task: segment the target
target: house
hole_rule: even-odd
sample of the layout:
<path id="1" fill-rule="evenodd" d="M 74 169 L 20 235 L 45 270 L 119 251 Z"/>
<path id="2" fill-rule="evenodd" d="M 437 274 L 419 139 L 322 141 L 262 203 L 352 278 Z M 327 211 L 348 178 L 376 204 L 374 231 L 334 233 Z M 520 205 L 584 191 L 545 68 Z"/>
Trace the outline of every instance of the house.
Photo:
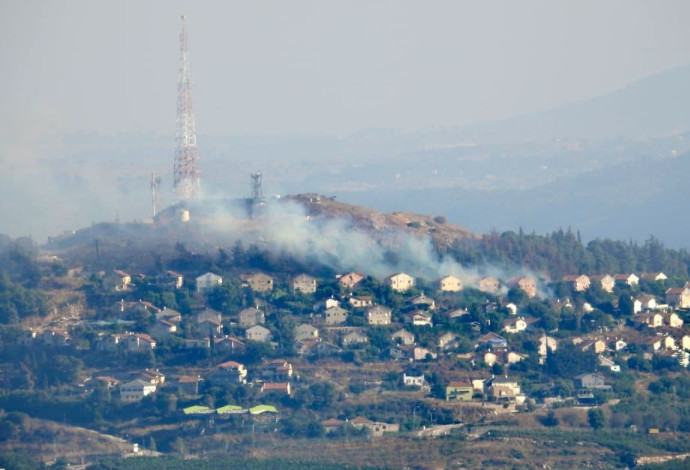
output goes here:
<path id="1" fill-rule="evenodd" d="M 502 322 L 502 331 L 512 334 L 521 332 L 526 330 L 530 323 L 523 317 L 517 317 L 515 318 L 510 318 Z"/>
<path id="2" fill-rule="evenodd" d="M 154 349 L 156 346 L 156 341 L 147 334 L 139 333 L 128 333 L 123 336 L 121 342 L 125 345 L 126 349 L 130 351 L 145 351 Z"/>
<path id="3" fill-rule="evenodd" d="M 317 302 L 314 306 L 314 310 L 315 312 L 327 310 L 327 309 L 341 305 L 340 301 L 331 296 L 330 298 Z"/>
<path id="4" fill-rule="evenodd" d="M 113 352 L 118 350 L 122 339 L 124 335 L 114 334 L 107 335 L 100 335 L 98 340 L 96 344 L 96 349 L 99 351 L 106 351 Z"/>
<path id="5" fill-rule="evenodd" d="M 414 359 L 414 345 L 405 345 L 399 344 L 389 348 L 389 355 L 391 359 L 396 361 L 409 359 L 412 360 Z"/>
<path id="6" fill-rule="evenodd" d="M 333 306 L 333 307 L 326 309 L 324 313 L 325 321 L 325 325 L 335 325 L 345 323 L 347 320 L 348 315 L 348 311 L 338 306 Z"/>
<path id="7" fill-rule="evenodd" d="M 508 287 L 514 289 L 519 289 L 526 293 L 529 298 L 535 297 L 537 293 L 537 288 L 536 281 L 531 278 L 522 276 L 524 277 L 514 278 L 508 281 L 507 284 Z"/>
<path id="8" fill-rule="evenodd" d="M 653 295 L 645 294 L 641 294 L 634 298 L 633 303 L 633 313 L 638 313 L 643 311 L 654 310 L 657 306 L 656 299 Z"/>
<path id="9" fill-rule="evenodd" d="M 548 353 L 556 351 L 558 347 L 558 340 L 554 338 L 549 336 L 544 335 L 539 338 L 538 343 L 539 343 L 538 348 L 538 354 L 544 359 L 548 354 Z"/>
<path id="10" fill-rule="evenodd" d="M 317 287 L 317 281 L 314 277 L 304 274 L 300 274 L 292 279 L 291 284 L 291 288 L 293 292 L 300 292 L 306 294 L 311 294 L 315 292 Z"/>
<path id="11" fill-rule="evenodd" d="M 445 390 L 445 395 L 446 401 L 471 401 L 473 397 L 474 393 L 474 388 L 471 382 L 467 380 L 460 381 L 452 381 L 446 385 Z"/>
<path id="12" fill-rule="evenodd" d="M 426 382 L 423 374 L 418 376 L 413 376 L 403 373 L 403 386 L 416 387 L 421 388 L 425 386 Z"/>
<path id="13" fill-rule="evenodd" d="M 398 344 L 411 345 L 415 343 L 415 338 L 414 334 L 404 329 L 400 329 L 391 335 L 391 340 Z"/>
<path id="14" fill-rule="evenodd" d="M 640 279 L 650 282 L 664 281 L 668 279 L 666 275 L 662 272 L 645 272 L 640 275 Z"/>
<path id="15" fill-rule="evenodd" d="M 206 349 L 210 348 L 210 340 L 208 336 L 202 338 L 188 339 L 184 339 L 184 344 L 186 349 L 193 349 L 197 348 L 202 349 Z"/>
<path id="16" fill-rule="evenodd" d="M 607 346 L 605 341 L 600 339 L 586 339 L 578 343 L 580 350 L 584 352 L 591 351 L 598 354 L 606 351 Z"/>
<path id="17" fill-rule="evenodd" d="M 359 416 L 348 422 L 357 429 L 366 428 L 371 436 L 376 437 L 381 437 L 385 433 L 399 432 L 399 424 L 394 424 L 382 422 L 375 422 L 361 416 Z"/>
<path id="18" fill-rule="evenodd" d="M 608 274 L 601 275 L 590 275 L 590 288 L 594 286 L 600 287 L 606 292 L 612 293 L 615 285 L 615 281 L 614 277 Z"/>
<path id="19" fill-rule="evenodd" d="M 618 338 L 614 338 L 614 339 L 610 341 L 608 345 L 607 344 L 608 349 L 615 351 L 619 351 L 624 350 L 627 346 L 627 342 L 622 339 Z"/>
<path id="20" fill-rule="evenodd" d="M 245 331 L 246 336 L 248 340 L 256 341 L 261 342 L 266 342 L 270 341 L 271 337 L 270 330 L 260 325 L 256 325 L 249 328 Z"/>
<path id="21" fill-rule="evenodd" d="M 156 392 L 157 387 L 149 382 L 139 379 L 134 380 L 120 385 L 120 398 L 124 401 L 133 401 L 140 400 L 146 396 Z"/>
<path id="22" fill-rule="evenodd" d="M 437 339 L 437 345 L 439 349 L 448 349 L 457 345 L 457 340 L 458 336 L 451 332 L 447 332 L 440 335 Z"/>
<path id="23" fill-rule="evenodd" d="M 373 305 L 373 297 L 369 295 L 362 295 L 360 296 L 350 296 L 348 300 L 350 304 L 355 308 L 365 308 Z"/>
<path id="24" fill-rule="evenodd" d="M 196 288 L 197 292 L 206 292 L 215 288 L 222 285 L 223 279 L 222 277 L 211 272 L 208 272 L 200 276 L 195 279 L 196 283 Z"/>
<path id="25" fill-rule="evenodd" d="M 342 289 L 351 290 L 360 282 L 365 278 L 364 274 L 356 272 L 351 272 L 344 274 L 335 276 L 338 281 L 338 283 Z"/>
<path id="26" fill-rule="evenodd" d="M 507 340 L 501 336 L 493 332 L 489 332 L 484 335 L 480 336 L 476 341 L 475 347 L 483 346 L 487 346 L 493 348 L 503 348 L 507 347 Z"/>
<path id="27" fill-rule="evenodd" d="M 196 314 L 196 322 L 199 323 L 205 320 L 212 320 L 220 324 L 222 318 L 222 314 L 215 310 L 209 308 L 205 308 L 205 309 L 201 311 Z"/>
<path id="28" fill-rule="evenodd" d="M 274 383 L 264 382 L 261 387 L 261 393 L 272 393 L 285 394 L 289 396 L 291 395 L 291 388 L 289 382 L 283 383 Z"/>
<path id="29" fill-rule="evenodd" d="M 431 310 L 435 310 L 436 307 L 435 300 L 426 296 L 423 292 L 418 296 L 416 296 L 408 300 L 407 303 L 412 305 L 417 308 L 422 309 Z"/>
<path id="30" fill-rule="evenodd" d="M 685 334 L 676 341 L 680 349 L 686 350 L 690 350 L 690 335 Z"/>
<path id="31" fill-rule="evenodd" d="M 500 282 L 496 279 L 492 277 L 484 277 L 479 280 L 478 285 L 478 289 L 481 291 L 493 294 L 497 294 L 499 292 Z"/>
<path id="32" fill-rule="evenodd" d="M 430 358 L 433 359 L 437 359 L 438 355 L 435 352 L 428 348 L 420 346 L 415 346 L 412 351 L 413 355 L 413 359 L 416 361 L 420 361 L 425 360 Z"/>
<path id="33" fill-rule="evenodd" d="M 463 285 L 461 280 L 451 275 L 449 275 L 442 278 L 438 281 L 439 290 L 443 292 L 458 292 L 463 289 Z"/>
<path id="34" fill-rule="evenodd" d="M 634 315 L 631 319 L 634 324 L 641 326 L 646 326 L 650 327 L 655 328 L 663 326 L 663 318 L 662 314 L 658 313 L 639 313 Z"/>
<path id="35" fill-rule="evenodd" d="M 415 310 L 404 315 L 405 322 L 411 324 L 415 326 L 433 326 L 432 321 L 432 315 L 425 311 L 419 310 Z"/>
<path id="36" fill-rule="evenodd" d="M 356 344 L 362 344 L 368 342 L 368 338 L 362 331 L 356 330 L 351 332 L 344 335 L 342 339 L 342 344 L 344 347 Z"/>
<path id="37" fill-rule="evenodd" d="M 265 364 L 261 371 L 261 377 L 266 380 L 273 382 L 288 382 L 291 378 L 293 374 L 293 369 L 292 364 L 283 359 L 274 359 Z"/>
<path id="38" fill-rule="evenodd" d="M 142 371 L 130 373 L 131 379 L 140 379 L 145 381 L 154 385 L 162 385 L 166 379 L 165 374 L 161 373 L 158 369 L 148 369 L 148 368 Z"/>
<path id="39" fill-rule="evenodd" d="M 662 314 L 663 322 L 666 326 L 673 328 L 681 328 L 684 322 L 682 318 L 680 318 L 675 312 L 666 313 Z"/>
<path id="40" fill-rule="evenodd" d="M 636 286 L 639 282 L 639 277 L 634 274 L 615 274 L 614 279 L 615 283 L 621 285 Z"/>
<path id="41" fill-rule="evenodd" d="M 604 356 L 600 355 L 598 357 L 598 363 L 599 367 L 607 368 L 613 372 L 620 372 L 620 366 L 618 365 L 612 360 Z"/>
<path id="42" fill-rule="evenodd" d="M 200 376 L 180 376 L 177 380 L 177 388 L 182 391 L 183 394 L 193 396 L 198 395 L 198 385 L 201 380 Z"/>
<path id="43" fill-rule="evenodd" d="M 501 364 L 512 364 L 523 360 L 529 356 L 515 352 L 509 352 L 506 350 L 498 350 L 496 351 L 489 351 L 485 352 L 481 358 L 488 367 L 492 366 L 496 363 Z"/>
<path id="44" fill-rule="evenodd" d="M 669 288 L 665 293 L 665 302 L 678 308 L 685 309 L 690 308 L 690 288 L 686 287 L 681 287 L 679 288 Z"/>
<path id="45" fill-rule="evenodd" d="M 367 311 L 366 316 L 367 323 L 370 325 L 388 325 L 391 323 L 392 311 L 390 308 L 378 305 L 372 307 Z"/>
<path id="46" fill-rule="evenodd" d="M 449 311 L 444 314 L 448 319 L 454 320 L 463 319 L 461 318 L 465 316 L 470 314 L 467 308 L 461 308 L 459 309 L 454 309 Z"/>
<path id="47" fill-rule="evenodd" d="M 197 323 L 197 328 L 200 334 L 205 335 L 210 335 L 217 336 L 222 333 L 222 325 L 220 322 L 210 318 L 207 318 Z"/>
<path id="48" fill-rule="evenodd" d="M 169 270 L 164 273 L 153 276 L 149 281 L 150 285 L 166 290 L 173 290 L 182 288 L 184 279 L 183 275 L 174 271 Z"/>
<path id="49" fill-rule="evenodd" d="M 69 333 L 65 330 L 52 328 L 44 330 L 41 334 L 37 334 L 36 339 L 37 339 L 47 345 L 52 346 L 67 346 L 71 343 L 71 339 Z"/>
<path id="50" fill-rule="evenodd" d="M 180 323 L 182 319 L 182 315 L 177 311 L 173 309 L 165 308 L 165 307 L 155 314 L 157 319 L 161 320 L 165 320 L 172 323 L 176 324 Z"/>
<path id="51" fill-rule="evenodd" d="M 132 282 L 130 274 L 120 270 L 115 270 L 103 277 L 103 287 L 107 290 L 111 291 L 120 292 L 128 291 L 132 286 Z"/>
<path id="52" fill-rule="evenodd" d="M 246 351 L 246 345 L 242 341 L 235 337 L 231 336 L 225 336 L 221 337 L 214 338 L 214 350 L 224 352 L 229 352 L 234 354 L 238 354 L 242 353 Z"/>
<path id="53" fill-rule="evenodd" d="M 250 274 L 242 275 L 242 279 L 247 282 L 250 289 L 254 292 L 268 292 L 273 290 L 274 285 L 274 281 L 272 277 L 264 273 L 256 273 L 254 274 Z"/>
<path id="54" fill-rule="evenodd" d="M 397 292 L 405 292 L 414 286 L 414 278 L 404 273 L 397 273 L 387 277 L 385 280 L 385 284 L 393 290 Z"/>
<path id="55" fill-rule="evenodd" d="M 605 377 L 598 373 L 586 373 L 578 375 L 574 379 L 575 387 L 579 389 L 598 390 L 604 390 L 612 388 L 605 384 Z"/>
<path id="56" fill-rule="evenodd" d="M 295 341 L 301 341 L 307 339 L 318 338 L 319 334 L 318 329 L 308 324 L 303 324 L 294 328 L 293 332 Z"/>
<path id="57" fill-rule="evenodd" d="M 590 278 L 585 275 L 568 275 L 563 278 L 562 282 L 569 284 L 572 289 L 577 292 L 582 292 L 586 290 L 590 287 Z"/>
<path id="58" fill-rule="evenodd" d="M 514 401 L 519 404 L 524 402 L 525 397 L 521 394 L 521 390 L 517 380 L 506 377 L 495 377 L 486 382 L 490 398 L 491 398 L 497 401 Z"/>
<path id="59" fill-rule="evenodd" d="M 218 365 L 209 378 L 212 383 L 220 385 L 245 384 L 246 382 L 247 370 L 244 365 L 234 361 L 228 361 Z"/>
<path id="60" fill-rule="evenodd" d="M 332 418 L 327 420 L 326 420 L 321 423 L 324 430 L 325 434 L 332 434 L 336 432 L 343 426 L 347 423 L 346 422 L 338 419 Z"/>
<path id="61" fill-rule="evenodd" d="M 177 331 L 177 326 L 176 324 L 164 319 L 158 319 L 156 323 L 149 329 L 149 333 L 155 338 L 165 338 L 169 336 Z"/>
<path id="62" fill-rule="evenodd" d="M 145 316 L 155 314 L 153 315 L 158 315 L 162 310 L 150 302 L 140 300 L 135 302 L 126 302 L 122 300 L 117 303 L 115 308 L 120 312 L 124 312 L 131 313 L 140 314 Z"/>
<path id="63" fill-rule="evenodd" d="M 666 335 L 656 335 L 646 339 L 645 344 L 646 348 L 652 351 L 658 351 L 663 349 L 668 350 L 673 350 L 677 349 L 674 338 L 670 336 Z"/>
<path id="64" fill-rule="evenodd" d="M 265 316 L 264 312 L 254 307 L 241 310 L 238 314 L 238 320 L 239 326 L 243 328 L 247 328 L 259 324 L 263 324 L 265 321 Z"/>

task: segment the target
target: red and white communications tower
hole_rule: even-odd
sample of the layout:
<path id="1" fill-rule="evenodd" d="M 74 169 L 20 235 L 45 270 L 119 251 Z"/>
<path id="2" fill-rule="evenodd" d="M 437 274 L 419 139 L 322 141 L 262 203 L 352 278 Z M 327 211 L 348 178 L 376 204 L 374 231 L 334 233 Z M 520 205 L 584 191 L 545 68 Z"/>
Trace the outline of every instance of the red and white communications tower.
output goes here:
<path id="1" fill-rule="evenodd" d="M 199 199 L 201 195 L 200 186 L 200 179 L 199 158 L 197 144 L 194 115 L 191 94 L 192 84 L 190 70 L 188 36 L 184 26 L 185 15 L 182 15 L 182 30 L 180 36 L 180 66 L 178 90 L 176 140 L 174 167 L 173 198 L 175 203 L 193 199 Z"/>

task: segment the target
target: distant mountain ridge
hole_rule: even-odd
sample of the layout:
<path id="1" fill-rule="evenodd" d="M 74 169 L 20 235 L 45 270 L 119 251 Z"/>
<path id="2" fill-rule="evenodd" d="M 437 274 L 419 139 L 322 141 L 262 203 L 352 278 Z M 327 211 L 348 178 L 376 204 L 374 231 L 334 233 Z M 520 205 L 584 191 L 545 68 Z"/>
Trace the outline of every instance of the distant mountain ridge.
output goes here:
<path id="1" fill-rule="evenodd" d="M 644 78 L 625 87 L 604 95 L 577 102 L 562 105 L 547 111 L 516 116 L 508 119 L 471 125 L 456 130 L 461 136 L 480 141 L 498 143 L 533 141 L 556 139 L 597 139 L 628 138 L 639 139 L 676 134 L 690 129 L 690 64 L 672 69 Z"/>

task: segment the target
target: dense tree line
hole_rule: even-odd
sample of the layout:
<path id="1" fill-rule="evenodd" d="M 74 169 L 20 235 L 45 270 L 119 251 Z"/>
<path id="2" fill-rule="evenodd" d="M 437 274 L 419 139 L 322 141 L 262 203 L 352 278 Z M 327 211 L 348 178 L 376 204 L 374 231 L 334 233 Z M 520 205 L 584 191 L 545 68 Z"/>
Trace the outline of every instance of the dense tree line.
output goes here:
<path id="1" fill-rule="evenodd" d="M 604 239 L 596 239 L 584 244 L 579 235 L 571 230 L 560 229 L 548 235 L 525 234 L 521 229 L 518 233 L 511 231 L 501 233 L 495 232 L 485 235 L 479 240 L 457 239 L 450 248 L 442 251 L 453 256 L 456 260 L 466 265 L 496 264 L 509 267 L 527 267 L 537 271 L 547 271 L 552 279 L 558 279 L 565 275 L 583 273 L 618 273 L 662 271 L 669 276 L 687 277 L 690 272 L 690 252 L 684 249 L 676 250 L 666 248 L 662 242 L 652 236 L 642 244 Z"/>

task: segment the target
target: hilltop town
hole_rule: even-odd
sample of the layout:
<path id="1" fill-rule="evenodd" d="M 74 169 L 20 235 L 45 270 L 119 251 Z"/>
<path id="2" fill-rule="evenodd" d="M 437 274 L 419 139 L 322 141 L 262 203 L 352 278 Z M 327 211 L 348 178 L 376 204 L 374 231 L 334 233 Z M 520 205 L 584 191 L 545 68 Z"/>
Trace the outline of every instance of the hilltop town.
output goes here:
<path id="1" fill-rule="evenodd" d="M 686 450 L 685 432 L 690 430 L 690 408 L 681 403 L 690 387 L 686 371 L 690 361 L 690 279 L 669 260 L 673 272 L 651 271 L 626 272 L 574 271 L 551 279 L 554 267 L 530 265 L 520 276 L 481 275 L 481 265 L 431 278 L 398 271 L 381 278 L 364 271 L 338 271 L 242 242 L 194 254 L 178 243 L 174 254 L 147 253 L 155 262 L 144 272 L 138 247 L 124 244 L 115 258 L 118 264 L 106 268 L 83 262 L 73 246 L 65 252 L 40 250 L 27 239 L 3 239 L 2 316 L 2 417 L 5 450 L 31 447 L 44 461 L 57 457 L 52 441 L 36 433 L 37 419 L 86 428 L 120 439 L 117 444 L 93 447 L 76 443 L 58 455 L 73 461 L 123 455 L 235 456 L 294 457 L 302 439 L 312 439 L 330 452 L 302 458 L 343 464 L 370 465 L 366 457 L 374 445 L 391 458 L 376 465 L 396 468 L 396 456 L 421 468 L 476 466 L 498 467 L 528 458 L 516 452 L 511 440 L 531 440 L 543 430 L 562 429 L 582 439 L 582 432 L 616 430 L 618 438 L 645 441 L 641 448 L 596 444 L 597 449 L 569 449 L 567 455 L 540 450 L 549 465 L 567 467 L 584 458 L 603 464 L 668 453 L 670 441 L 677 452 Z M 446 441 L 458 447 L 444 455 L 392 450 L 411 439 L 428 442 L 429 450 Z M 598 244 L 582 245 L 571 232 L 552 235 L 564 246 L 580 247 L 587 258 Z M 472 243 L 476 251 L 496 237 L 464 235 L 445 244 Z M 409 236 L 427 236 L 434 218 L 414 219 Z M 545 243 L 548 238 L 507 233 L 499 236 L 523 243 Z M 481 456 L 479 443 L 498 438 L 492 459 Z M 641 267 L 645 248 L 628 247 Z M 507 273 L 491 263 L 493 273 Z"/>

